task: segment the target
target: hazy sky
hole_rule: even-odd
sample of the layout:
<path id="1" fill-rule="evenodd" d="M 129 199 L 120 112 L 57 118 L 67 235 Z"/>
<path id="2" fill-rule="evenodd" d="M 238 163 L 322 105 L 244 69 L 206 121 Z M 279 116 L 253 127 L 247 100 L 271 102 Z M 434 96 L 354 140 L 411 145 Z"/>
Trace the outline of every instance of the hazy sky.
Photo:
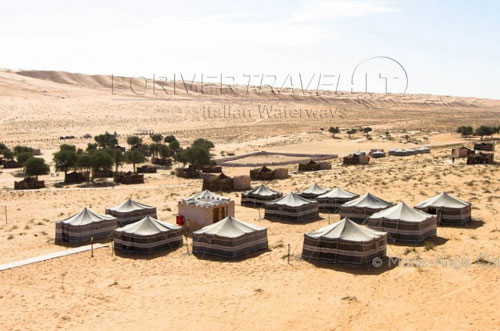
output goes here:
<path id="1" fill-rule="evenodd" d="M 391 57 L 402 64 L 408 75 L 408 93 L 423 93 L 500 98 L 500 88 L 498 82 L 500 75 L 499 19 L 500 5 L 499 1 L 403 1 L 377 1 L 373 0 L 345 1 L 326 0 L 228 1 L 213 0 L 111 1 L 5 1 L 0 12 L 0 67 L 15 69 L 61 70 L 74 72 L 112 74 L 172 76 L 181 73 L 192 80 L 193 74 L 211 76 L 223 74 L 235 76 L 240 83 L 244 74 L 277 76 L 276 85 L 282 85 L 289 74 L 297 81 L 298 73 L 309 78 L 317 75 L 334 76 L 339 90 L 350 90 L 352 71 L 361 60 L 377 56 Z M 401 74 L 398 80 L 393 84 L 401 84 Z"/>

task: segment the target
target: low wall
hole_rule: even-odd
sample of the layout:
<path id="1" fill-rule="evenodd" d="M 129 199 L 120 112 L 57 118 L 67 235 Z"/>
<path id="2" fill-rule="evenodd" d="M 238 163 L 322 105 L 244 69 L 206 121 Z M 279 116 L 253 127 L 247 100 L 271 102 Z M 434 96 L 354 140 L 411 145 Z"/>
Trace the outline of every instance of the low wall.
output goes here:
<path id="1" fill-rule="evenodd" d="M 223 158 L 216 160 L 217 164 L 221 166 L 232 167 L 260 167 L 265 165 L 268 166 L 278 166 L 294 164 L 306 162 L 312 159 L 316 161 L 320 161 L 337 158 L 339 156 L 335 154 L 305 154 L 295 153 L 273 152 L 259 151 L 261 152 L 254 152 L 232 157 Z M 245 163 L 235 163 L 229 161 L 233 161 L 255 156 L 274 156 L 300 157 L 304 157 L 303 159 L 289 160 L 285 161 L 271 162 Z"/>

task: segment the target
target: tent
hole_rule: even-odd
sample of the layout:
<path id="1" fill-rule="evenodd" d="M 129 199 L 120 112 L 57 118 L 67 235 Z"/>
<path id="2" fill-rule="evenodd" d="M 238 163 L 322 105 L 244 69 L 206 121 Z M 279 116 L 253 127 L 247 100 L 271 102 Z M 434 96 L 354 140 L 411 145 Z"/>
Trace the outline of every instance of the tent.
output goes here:
<path id="1" fill-rule="evenodd" d="M 289 194 L 276 200 L 269 202 L 264 205 L 265 211 L 265 218 L 271 220 L 282 220 L 295 222 L 299 222 L 317 219 L 319 215 L 318 206 L 318 202 L 306 199 L 294 193 L 289 193 Z"/>
<path id="2" fill-rule="evenodd" d="M 115 216 L 119 221 L 120 226 L 124 226 L 133 223 L 142 219 L 147 216 L 157 218 L 157 212 L 156 207 L 149 206 L 133 200 L 129 199 L 124 202 L 118 205 L 111 207 L 107 208 L 105 212 L 110 215 Z"/>
<path id="3" fill-rule="evenodd" d="M 271 180 L 275 179 L 274 173 L 273 170 L 265 166 L 263 166 L 260 168 L 250 170 L 250 176 L 252 180 Z"/>
<path id="4" fill-rule="evenodd" d="M 229 192 L 233 190 L 233 178 L 227 176 L 223 173 L 221 171 L 220 175 L 216 176 L 204 177 L 203 179 L 202 190 L 207 190 L 218 191 Z"/>
<path id="5" fill-rule="evenodd" d="M 241 198 L 241 205 L 251 207 L 262 207 L 264 203 L 275 200 L 283 196 L 282 192 L 275 191 L 271 189 L 264 185 L 259 185 L 259 186 L 251 190 L 242 193 Z"/>
<path id="6" fill-rule="evenodd" d="M 107 239 L 111 234 L 113 230 L 117 228 L 118 222 L 114 216 L 98 214 L 86 207 L 82 211 L 66 219 L 56 222 L 56 231 L 55 242 L 59 244 L 82 244 L 91 242 L 91 240 L 98 240 Z"/>
<path id="7" fill-rule="evenodd" d="M 345 203 L 340 207 L 340 212 L 341 218 L 348 218 L 356 222 L 360 223 L 365 221 L 368 217 L 374 213 L 382 210 L 392 206 L 391 203 L 381 199 L 369 193 L 368 193 L 360 197 Z"/>
<path id="8" fill-rule="evenodd" d="M 200 257 L 209 256 L 214 256 L 224 258 L 235 259 L 254 252 L 267 249 L 268 247 L 267 232 L 266 228 L 240 221 L 230 215 L 222 220 L 214 224 L 209 225 L 197 231 L 193 232 L 193 254 Z"/>
<path id="9" fill-rule="evenodd" d="M 363 227 L 359 225 L 347 218 L 345 218 L 337 222 L 323 227 L 315 231 L 305 234 L 302 255 L 303 259 L 309 261 L 315 260 L 328 263 L 343 263 L 362 264 L 367 263 L 378 257 L 386 257 L 387 235 L 385 232 L 381 232 Z"/>
<path id="10" fill-rule="evenodd" d="M 444 192 L 421 202 L 414 206 L 415 208 L 430 214 L 436 215 L 438 224 L 447 225 L 463 225 L 467 223 L 471 220 L 471 204 L 453 197 Z"/>
<path id="11" fill-rule="evenodd" d="M 316 200 L 319 204 L 319 211 L 327 213 L 338 213 L 342 204 L 359 197 L 359 195 L 342 189 L 337 187 L 328 192 L 317 197 Z"/>
<path id="12" fill-rule="evenodd" d="M 117 252 L 127 254 L 151 254 L 170 249 L 179 247 L 183 245 L 182 232 L 182 228 L 179 226 L 162 222 L 150 216 L 147 216 L 141 220 L 117 229 L 113 232 L 114 250 Z"/>
<path id="13" fill-rule="evenodd" d="M 421 242 L 428 238 L 436 235 L 437 220 L 435 216 L 410 207 L 406 204 L 402 202 L 394 206 L 376 213 L 375 213 L 368 218 L 366 225 L 373 229 L 387 232 L 389 240 L 398 241 Z"/>
<path id="14" fill-rule="evenodd" d="M 308 199 L 316 199 L 317 197 L 330 191 L 331 189 L 328 188 L 324 188 L 315 183 L 314 184 L 310 186 L 297 194 L 301 196 L 302 197 Z"/>
<path id="15" fill-rule="evenodd" d="M 204 191 L 179 201 L 178 206 L 178 215 L 183 217 L 186 230 L 191 231 L 195 231 L 219 221 L 228 216 L 234 216 L 235 205 L 232 199 L 215 194 L 205 189 Z"/>

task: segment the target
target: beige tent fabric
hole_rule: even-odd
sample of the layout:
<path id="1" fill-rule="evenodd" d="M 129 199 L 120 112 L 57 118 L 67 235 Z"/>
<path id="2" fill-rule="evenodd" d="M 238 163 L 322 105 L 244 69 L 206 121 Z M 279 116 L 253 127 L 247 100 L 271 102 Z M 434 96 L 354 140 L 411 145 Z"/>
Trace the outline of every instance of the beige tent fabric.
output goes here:
<path id="1" fill-rule="evenodd" d="M 350 201 L 343 204 L 340 208 L 340 214 L 342 218 L 346 217 L 354 221 L 359 223 L 363 222 L 370 216 L 374 213 L 382 210 L 392 206 L 392 204 L 373 195 L 368 193 L 358 198 Z"/>
<path id="2" fill-rule="evenodd" d="M 452 197 L 447 192 L 443 192 L 419 203 L 414 207 L 420 210 L 437 216 L 438 224 L 447 225 L 463 225 L 471 221 L 471 204 L 462 200 Z"/>
<path id="3" fill-rule="evenodd" d="M 151 206 L 129 199 L 124 202 L 115 206 L 110 207 L 105 209 L 107 214 L 114 216 L 119 219 L 119 225 L 124 226 L 136 222 L 147 216 L 150 216 L 156 218 L 157 216 L 157 212 L 156 207 Z"/>
<path id="4" fill-rule="evenodd" d="M 319 218 L 319 213 L 318 202 L 306 199 L 294 193 L 289 193 L 288 195 L 273 201 L 269 202 L 264 205 L 265 211 L 265 218 L 272 220 L 279 220 L 295 222 L 303 222 Z"/>
<path id="5" fill-rule="evenodd" d="M 260 251 L 268 248 L 267 229 L 259 226 L 243 222 L 231 216 L 229 216 L 218 222 L 207 226 L 197 231 L 193 232 L 193 254 L 199 257 L 212 256 L 231 259 L 239 258 L 254 252 Z"/>
<path id="6" fill-rule="evenodd" d="M 413 208 L 404 203 L 400 203 L 394 206 L 376 213 L 370 216 L 367 221 L 367 226 L 374 229 L 388 232 L 388 236 L 389 240 L 398 241 L 404 241 L 421 242 L 428 238 L 436 235 L 437 220 L 435 216 L 423 212 Z"/>
<path id="7" fill-rule="evenodd" d="M 341 206 L 348 201 L 353 200 L 359 197 L 358 194 L 347 191 L 337 187 L 324 194 L 317 197 L 316 200 L 319 204 L 319 208 L 320 212 L 327 213 L 339 213 Z"/>
<path id="8" fill-rule="evenodd" d="M 297 194 L 307 199 L 314 199 L 321 195 L 326 193 L 330 191 L 331 189 L 322 187 L 316 183 L 315 183 L 310 186 Z"/>
<path id="9" fill-rule="evenodd" d="M 182 232 L 182 228 L 179 226 L 162 222 L 150 216 L 147 216 L 139 221 L 115 230 L 113 234 L 114 247 L 115 251 L 125 254 L 151 254 L 170 249 L 179 247 L 183 245 Z"/>
<path id="10" fill-rule="evenodd" d="M 101 240 L 110 238 L 111 233 L 118 225 L 117 220 L 114 216 L 98 214 L 86 207 L 82 211 L 66 219 L 56 222 L 56 232 L 55 241 L 59 244 L 85 244 L 92 240 Z"/>
<path id="11" fill-rule="evenodd" d="M 366 228 L 357 224 L 349 219 L 345 218 L 340 221 L 323 227 L 317 230 L 304 235 L 304 242 L 302 256 L 306 261 L 319 261 L 329 263 L 345 263 L 362 264 L 367 263 L 378 257 L 383 257 L 386 255 L 387 233 Z"/>

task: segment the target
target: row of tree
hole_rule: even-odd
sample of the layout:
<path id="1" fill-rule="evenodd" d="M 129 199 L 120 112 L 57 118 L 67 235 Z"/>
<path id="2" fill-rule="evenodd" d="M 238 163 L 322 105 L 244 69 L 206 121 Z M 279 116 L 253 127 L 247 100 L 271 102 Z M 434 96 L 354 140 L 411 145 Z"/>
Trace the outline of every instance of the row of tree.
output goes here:
<path id="1" fill-rule="evenodd" d="M 41 175 L 48 174 L 51 168 L 46 164 L 44 159 L 40 158 L 34 157 L 33 152 L 34 152 L 33 148 L 19 145 L 14 147 L 13 150 L 9 149 L 4 143 L 0 143 L 0 154 L 7 160 L 12 160 L 15 158 L 18 163 L 24 168 L 24 174 L 28 176 L 35 176 L 38 182 L 38 176 Z"/>
<path id="2" fill-rule="evenodd" d="M 497 127 L 493 126 L 480 126 L 475 129 L 472 128 L 474 127 L 468 126 L 462 126 L 458 127 L 456 132 L 461 134 L 463 137 L 472 136 L 480 136 L 482 141 L 484 136 L 492 136 L 492 135 L 500 133 L 500 126 Z"/>
<path id="3" fill-rule="evenodd" d="M 351 136 L 359 131 L 359 132 L 363 132 L 368 139 L 369 135 L 369 134 L 372 130 L 372 128 L 370 127 L 360 127 L 359 129 L 353 128 L 351 128 L 346 130 L 346 134 L 347 134 L 349 139 L 351 139 Z M 335 138 L 335 135 L 341 132 L 340 128 L 338 127 L 330 127 L 328 131 L 331 133 L 334 138 Z"/>
<path id="4" fill-rule="evenodd" d="M 123 163 L 132 164 L 134 173 L 136 170 L 136 165 L 143 163 L 147 160 L 147 157 L 159 158 L 164 160 L 171 157 L 176 161 L 183 164 L 184 168 L 188 163 L 196 168 L 215 164 L 209 151 L 215 146 L 212 142 L 201 138 L 194 141 L 192 145 L 186 148 L 181 148 L 179 143 L 176 138 L 172 135 L 164 137 L 159 134 L 150 135 L 152 142 L 151 144 L 145 144 L 142 138 L 135 136 L 131 136 L 127 138 L 127 144 L 131 147 L 127 152 L 118 145 L 117 135 L 106 133 L 95 137 L 96 144 L 88 144 L 86 151 L 79 149 L 72 145 L 61 145 L 59 151 L 54 154 L 54 160 L 57 170 L 67 172 L 72 169 L 83 169 L 91 172 L 91 178 L 94 179 L 97 173 L 111 170 L 114 164 L 116 172 Z"/>

